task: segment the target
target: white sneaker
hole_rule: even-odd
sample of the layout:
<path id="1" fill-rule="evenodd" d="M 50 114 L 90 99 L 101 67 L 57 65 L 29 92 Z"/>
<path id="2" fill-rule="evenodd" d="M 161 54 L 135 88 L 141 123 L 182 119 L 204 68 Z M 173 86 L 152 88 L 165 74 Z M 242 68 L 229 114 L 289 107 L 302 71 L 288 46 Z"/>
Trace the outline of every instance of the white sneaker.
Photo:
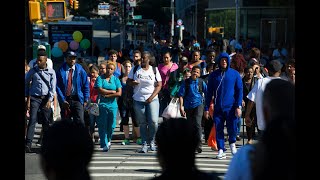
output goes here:
<path id="1" fill-rule="evenodd" d="M 111 147 L 111 142 L 109 141 L 107 145 L 108 149 L 112 148 Z"/>
<path id="2" fill-rule="evenodd" d="M 226 155 L 223 150 L 224 149 L 220 149 L 217 156 L 216 155 L 216 159 L 226 159 Z"/>
<path id="3" fill-rule="evenodd" d="M 232 155 L 236 154 L 237 150 L 235 143 L 231 143 L 230 146 L 230 148 Z"/>

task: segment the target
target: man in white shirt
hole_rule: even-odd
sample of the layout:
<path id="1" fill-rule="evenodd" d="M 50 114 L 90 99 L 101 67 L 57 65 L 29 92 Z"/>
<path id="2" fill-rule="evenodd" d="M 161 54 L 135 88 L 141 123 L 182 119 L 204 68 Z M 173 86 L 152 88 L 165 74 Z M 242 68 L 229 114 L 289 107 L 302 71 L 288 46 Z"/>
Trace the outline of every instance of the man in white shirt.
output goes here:
<path id="1" fill-rule="evenodd" d="M 258 129 L 263 131 L 265 128 L 265 124 L 262 106 L 262 96 L 265 88 L 268 83 L 273 79 L 280 79 L 280 77 L 282 65 L 278 60 L 273 60 L 271 61 L 270 61 L 267 68 L 268 70 L 269 76 L 262 78 L 257 81 L 252 89 L 247 96 L 249 100 L 247 106 L 247 108 L 245 114 L 245 121 L 247 126 L 250 126 L 252 121 L 250 117 L 250 114 L 253 107 L 254 103 L 256 104 L 256 109 L 257 121 Z"/>
<path id="2" fill-rule="evenodd" d="M 30 68 L 33 68 L 36 64 L 36 62 L 37 58 L 35 58 L 31 60 L 28 65 L 29 65 Z M 49 58 L 47 58 L 47 67 L 54 69 L 53 68 L 53 63 L 51 59 Z M 46 47 L 44 45 L 40 45 L 37 47 L 37 51 L 46 51 Z"/>

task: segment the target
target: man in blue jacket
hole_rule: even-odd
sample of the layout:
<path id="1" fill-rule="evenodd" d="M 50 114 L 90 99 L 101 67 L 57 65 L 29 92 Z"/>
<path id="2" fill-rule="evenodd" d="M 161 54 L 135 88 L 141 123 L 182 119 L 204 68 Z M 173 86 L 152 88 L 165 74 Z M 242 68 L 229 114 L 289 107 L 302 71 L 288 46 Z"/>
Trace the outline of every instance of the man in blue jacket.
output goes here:
<path id="1" fill-rule="evenodd" d="M 224 145 L 224 124 L 226 120 L 227 131 L 229 138 L 228 139 L 232 155 L 233 153 L 234 155 L 237 151 L 235 144 L 236 140 L 237 126 L 237 122 L 239 121 L 239 117 L 241 117 L 241 109 L 243 94 L 243 90 L 242 81 L 239 73 L 235 70 L 230 67 L 230 56 L 226 53 L 221 53 L 217 61 L 219 69 L 213 72 L 209 75 L 208 80 L 206 98 L 204 112 L 204 116 L 207 120 L 209 117 L 209 108 L 211 100 L 213 99 L 214 105 L 214 112 L 213 119 L 215 124 L 216 130 L 216 134 L 217 144 L 219 152 L 216 158 L 218 159 L 222 159 L 226 158 L 226 154 L 223 152 L 227 150 Z"/>
<path id="2" fill-rule="evenodd" d="M 70 50 L 67 54 L 66 60 L 58 70 L 56 73 L 57 77 L 57 91 L 59 104 L 61 108 L 61 115 L 62 119 L 71 119 L 73 116 L 73 121 L 77 123 L 82 123 L 84 126 L 84 108 L 87 104 L 89 97 L 89 83 L 86 71 L 82 67 L 81 65 L 76 63 L 77 54 Z"/>

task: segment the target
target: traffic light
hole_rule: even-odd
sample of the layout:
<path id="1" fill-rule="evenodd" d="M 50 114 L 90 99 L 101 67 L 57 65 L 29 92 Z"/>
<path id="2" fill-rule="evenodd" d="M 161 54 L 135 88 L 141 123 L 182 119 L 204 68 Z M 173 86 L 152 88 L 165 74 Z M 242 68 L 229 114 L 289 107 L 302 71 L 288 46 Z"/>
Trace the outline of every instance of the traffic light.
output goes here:
<path id="1" fill-rule="evenodd" d="M 30 21 L 34 21 L 39 20 L 41 19 L 40 8 L 40 4 L 39 2 L 29 1 L 29 15 Z"/>
<path id="2" fill-rule="evenodd" d="M 211 33 L 216 33 L 217 29 L 217 28 L 210 27 L 209 29 L 208 27 L 208 32 Z"/>
<path id="3" fill-rule="evenodd" d="M 224 34 L 224 27 L 209 27 L 208 30 L 209 33 L 215 33 Z"/>
<path id="4" fill-rule="evenodd" d="M 73 0 L 69 0 L 69 4 L 72 9 L 73 7 Z"/>
<path id="5" fill-rule="evenodd" d="M 73 9 L 76 10 L 79 8 L 79 1 L 75 0 L 74 2 L 73 0 Z"/>
<path id="6" fill-rule="evenodd" d="M 59 0 L 61 1 L 43 1 L 45 2 L 46 12 L 46 16 L 47 20 L 64 20 L 66 17 L 66 10 L 65 1 Z"/>

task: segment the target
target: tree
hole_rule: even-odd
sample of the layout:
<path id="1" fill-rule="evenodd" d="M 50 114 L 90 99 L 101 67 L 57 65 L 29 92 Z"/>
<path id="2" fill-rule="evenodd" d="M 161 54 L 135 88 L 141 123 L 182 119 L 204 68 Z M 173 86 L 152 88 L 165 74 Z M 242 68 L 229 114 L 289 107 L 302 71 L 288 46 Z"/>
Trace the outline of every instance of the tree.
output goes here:
<path id="1" fill-rule="evenodd" d="M 143 15 L 141 16 L 145 19 L 152 19 L 162 24 L 168 24 L 171 20 L 171 12 L 169 16 L 167 11 L 166 13 L 165 10 L 167 8 L 159 8 L 162 7 L 170 7 L 170 0 L 145 0 L 140 3 L 137 4 L 139 4 L 135 9 L 135 14 Z"/>

